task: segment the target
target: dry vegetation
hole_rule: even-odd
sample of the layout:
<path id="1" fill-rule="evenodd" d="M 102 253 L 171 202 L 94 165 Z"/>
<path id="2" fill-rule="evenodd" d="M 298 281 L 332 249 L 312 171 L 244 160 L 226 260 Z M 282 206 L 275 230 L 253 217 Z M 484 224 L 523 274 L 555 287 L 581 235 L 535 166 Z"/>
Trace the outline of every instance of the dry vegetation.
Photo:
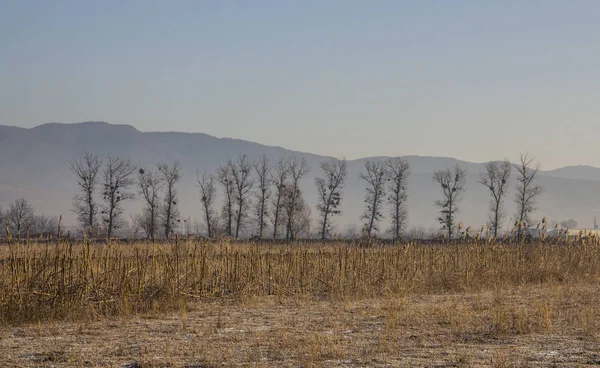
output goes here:
<path id="1" fill-rule="evenodd" d="M 519 366 L 600 364 L 598 333 L 600 325 L 600 298 L 598 287 L 600 272 L 600 246 L 595 239 L 568 241 L 536 242 L 528 244 L 502 244 L 483 241 L 464 244 L 410 244 L 364 247 L 342 243 L 273 245 L 218 243 L 192 241 L 167 243 L 99 244 L 61 242 L 0 245 L 0 358 L 4 366 L 124 366 L 136 362 L 137 366 L 224 366 L 253 364 L 260 366 L 490 366 Z"/>

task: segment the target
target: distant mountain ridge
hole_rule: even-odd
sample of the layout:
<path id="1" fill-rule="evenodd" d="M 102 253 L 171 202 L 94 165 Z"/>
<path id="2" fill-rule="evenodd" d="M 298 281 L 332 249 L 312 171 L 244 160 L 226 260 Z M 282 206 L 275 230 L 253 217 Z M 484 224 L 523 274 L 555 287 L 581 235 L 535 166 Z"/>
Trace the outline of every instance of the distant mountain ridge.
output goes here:
<path id="1" fill-rule="evenodd" d="M 301 184 L 316 220 L 316 194 L 314 178 L 320 175 L 319 164 L 329 157 L 236 139 L 215 137 L 202 133 L 158 132 L 142 132 L 129 125 L 115 125 L 103 122 L 86 122 L 73 124 L 50 123 L 31 128 L 0 125 L 0 206 L 5 207 L 16 198 L 26 197 L 41 214 L 62 214 L 66 222 L 74 224 L 74 217 L 71 211 L 72 197 L 76 190 L 74 177 L 70 171 L 68 161 L 88 151 L 103 157 L 109 154 L 129 157 L 135 162 L 147 166 L 163 161 L 180 160 L 184 175 L 179 190 L 182 216 L 200 219 L 200 204 L 196 182 L 196 172 L 204 170 L 214 171 L 218 165 L 241 154 L 254 158 L 264 154 L 273 162 L 281 157 L 288 156 L 304 157 L 312 171 Z M 411 166 L 408 187 L 409 228 L 433 229 L 439 227 L 436 223 L 437 210 L 432 203 L 440 197 L 438 188 L 432 180 L 432 172 L 459 164 L 468 170 L 467 188 L 458 218 L 467 224 L 479 227 L 485 222 L 488 203 L 487 190 L 477 183 L 478 176 L 484 169 L 484 164 L 463 161 L 448 157 L 404 156 Z M 591 227 L 594 215 L 600 215 L 600 186 L 600 168 L 585 166 L 569 166 L 553 170 L 540 172 L 539 183 L 546 190 L 533 217 L 559 221 L 573 217 L 583 227 Z M 336 220 L 339 233 L 359 228 L 365 187 L 358 177 L 366 158 L 348 161 L 349 176 L 342 203 L 342 217 Z M 514 184 L 505 201 L 508 215 L 515 212 L 513 202 Z M 126 207 L 131 212 L 139 211 L 140 201 L 135 201 Z"/>

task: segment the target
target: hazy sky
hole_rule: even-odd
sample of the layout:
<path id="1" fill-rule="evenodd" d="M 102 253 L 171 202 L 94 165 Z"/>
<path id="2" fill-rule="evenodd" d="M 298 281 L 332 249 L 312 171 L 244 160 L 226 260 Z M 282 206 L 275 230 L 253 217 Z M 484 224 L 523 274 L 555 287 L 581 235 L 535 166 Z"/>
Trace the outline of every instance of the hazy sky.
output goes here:
<path id="1" fill-rule="evenodd" d="M 97 120 L 132 125 L 143 131 L 172 131 L 202 132 L 221 137 L 233 137 L 304 151 L 353 158 L 378 155 L 423 155 L 450 156 L 473 161 L 516 157 L 525 149 L 541 160 L 543 170 L 570 164 L 600 165 L 600 1 L 348 1 L 121 1 L 57 1 L 0 0 L 0 124 L 30 127 L 47 122 L 75 122 Z"/>

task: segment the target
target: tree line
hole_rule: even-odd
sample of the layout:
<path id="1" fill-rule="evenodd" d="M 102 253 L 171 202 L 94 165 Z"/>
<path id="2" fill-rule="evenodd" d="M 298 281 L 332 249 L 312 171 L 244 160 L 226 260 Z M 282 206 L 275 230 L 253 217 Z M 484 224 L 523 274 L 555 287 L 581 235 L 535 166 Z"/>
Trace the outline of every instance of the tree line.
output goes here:
<path id="1" fill-rule="evenodd" d="M 218 166 L 214 172 L 197 172 L 197 181 L 200 197 L 200 208 L 208 237 L 225 236 L 236 238 L 251 232 L 256 238 L 291 239 L 309 235 L 312 223 L 312 212 L 305 200 L 299 185 L 309 172 L 306 160 L 295 157 L 282 158 L 271 164 L 265 155 L 254 161 L 243 154 Z M 144 201 L 143 210 L 130 219 L 142 229 L 148 238 L 169 237 L 181 222 L 177 187 L 182 177 L 182 169 L 179 162 L 163 162 L 149 167 L 133 164 L 130 159 L 110 155 L 103 160 L 91 153 L 86 153 L 81 157 L 70 160 L 70 168 L 77 181 L 78 192 L 73 199 L 73 209 L 80 227 L 91 235 L 112 237 L 125 224 L 123 203 L 137 196 Z M 386 229 L 393 239 L 400 239 L 403 235 L 407 220 L 407 181 L 410 171 L 408 162 L 399 156 L 386 159 L 367 159 L 359 176 L 365 185 L 362 237 L 374 237 L 382 235 L 382 221 L 387 218 Z M 515 200 L 518 209 L 514 226 L 519 237 L 531 223 L 530 213 L 535 210 L 536 200 L 543 188 L 534 184 L 540 166 L 527 154 L 522 154 L 518 163 L 514 165 L 507 160 L 487 162 L 477 182 L 486 187 L 490 195 L 488 223 L 491 236 L 497 237 L 506 216 L 503 205 L 513 167 L 517 173 Z M 324 240 L 334 236 L 333 219 L 340 214 L 348 172 L 346 160 L 332 158 L 320 164 L 320 175 L 314 179 L 317 192 L 316 221 L 319 237 Z M 433 180 L 440 186 L 441 198 L 434 203 L 440 209 L 438 221 L 447 238 L 453 238 L 460 229 L 460 224 L 455 224 L 458 206 L 465 192 L 467 172 L 464 167 L 456 166 L 451 169 L 434 171 Z M 27 229 L 42 233 L 58 222 L 54 219 L 34 215 L 33 209 L 25 199 L 19 199 L 4 213 L 0 208 L 0 217 L 15 234 L 20 234 Z M 272 232 L 266 233 L 270 225 Z"/>
<path id="2" fill-rule="evenodd" d="M 45 236 L 51 234 L 56 234 L 59 222 L 59 218 L 36 214 L 31 204 L 23 198 L 19 198 L 9 205 L 6 211 L 0 206 L 0 224 L 4 224 L 7 235 L 9 234 L 19 240 L 25 236 Z"/>
<path id="3" fill-rule="evenodd" d="M 517 172 L 517 179 L 516 190 L 514 199 L 517 206 L 514 227 L 517 237 L 521 238 L 524 234 L 524 230 L 532 225 L 531 213 L 535 210 L 538 196 L 543 192 L 543 188 L 535 183 L 540 166 L 528 153 L 520 155 L 518 163 L 513 165 L 508 160 L 500 161 L 485 162 L 485 170 L 480 175 L 478 183 L 486 187 L 490 196 L 487 221 L 491 234 L 494 238 L 498 237 L 501 228 L 506 215 L 503 205 L 513 167 Z M 451 169 L 436 171 L 433 176 L 434 181 L 439 184 L 442 192 L 442 199 L 434 202 L 440 209 L 438 220 L 447 237 L 452 238 L 459 229 L 456 223 L 456 215 L 459 210 L 458 205 L 462 198 L 466 183 L 466 170 L 458 165 Z"/>
<path id="4" fill-rule="evenodd" d="M 312 221 L 312 212 L 305 200 L 300 184 L 309 172 L 306 160 L 295 157 L 281 158 L 272 165 L 265 155 L 254 161 L 243 154 L 218 166 L 215 172 L 197 172 L 197 182 L 200 194 L 202 215 L 208 237 L 222 236 L 237 238 L 249 230 L 257 238 L 273 238 L 296 239 L 309 234 Z M 128 159 L 108 155 L 104 163 L 97 155 L 87 153 L 81 158 L 74 159 L 69 163 L 77 181 L 79 192 L 74 198 L 73 210 L 81 227 L 92 233 L 102 227 L 109 238 L 123 225 L 123 202 L 132 199 L 136 191 L 144 202 L 144 210 L 133 218 L 151 240 L 159 236 L 169 237 L 179 219 L 177 185 L 183 176 L 179 162 L 160 163 L 152 167 L 138 167 Z M 382 212 L 385 204 L 390 204 L 392 209 L 390 213 L 392 236 L 397 239 L 401 237 L 407 219 L 406 202 L 406 183 L 410 168 L 405 159 L 395 157 L 384 161 L 368 160 L 360 177 L 367 185 L 365 197 L 364 226 L 363 232 L 367 236 L 373 236 L 379 232 L 379 222 L 384 216 Z M 331 238 L 334 234 L 333 217 L 340 216 L 344 188 L 348 174 L 346 160 L 333 158 L 320 164 L 321 175 L 315 179 L 318 196 L 317 210 L 319 235 L 321 239 Z M 94 199 L 99 190 L 100 204 Z M 266 235 L 266 230 L 271 225 L 272 233 Z"/>

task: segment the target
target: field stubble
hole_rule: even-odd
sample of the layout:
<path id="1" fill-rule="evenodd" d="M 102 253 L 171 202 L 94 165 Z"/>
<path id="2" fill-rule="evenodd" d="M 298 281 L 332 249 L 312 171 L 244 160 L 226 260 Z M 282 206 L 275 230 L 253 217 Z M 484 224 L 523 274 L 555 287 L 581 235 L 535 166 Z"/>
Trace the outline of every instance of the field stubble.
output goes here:
<path id="1" fill-rule="evenodd" d="M 145 243 L 96 245 L 83 243 L 13 244 L 0 249 L 0 324 L 4 324 L 0 356 L 8 357 L 5 365 L 92 366 L 123 365 L 133 361 L 146 366 L 186 365 L 203 366 L 258 364 L 266 366 L 295 365 L 309 366 L 478 365 L 513 366 L 554 364 L 567 366 L 599 363 L 597 333 L 600 326 L 600 299 L 598 292 L 600 245 L 584 242 L 509 244 L 482 243 L 421 245 L 411 244 L 363 248 L 341 243 L 322 246 L 305 244 L 272 245 L 189 242 L 162 244 Z"/>

